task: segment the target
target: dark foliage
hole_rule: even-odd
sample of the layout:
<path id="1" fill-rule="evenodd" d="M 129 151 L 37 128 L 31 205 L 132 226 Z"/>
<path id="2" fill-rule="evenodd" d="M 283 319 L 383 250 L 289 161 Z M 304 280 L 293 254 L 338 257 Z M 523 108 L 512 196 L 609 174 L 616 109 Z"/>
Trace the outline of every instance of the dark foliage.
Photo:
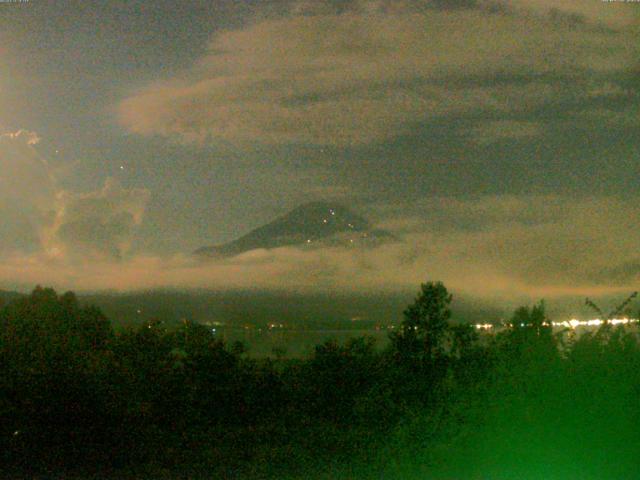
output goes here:
<path id="1" fill-rule="evenodd" d="M 426 283 L 405 313 L 405 320 L 387 348 L 379 350 L 370 338 L 355 338 L 341 345 L 332 340 L 317 346 L 310 359 L 290 359 L 281 351 L 275 358 L 253 359 L 246 356 L 242 345 L 226 346 L 206 326 L 189 322 L 168 330 L 158 321 L 116 333 L 99 309 L 81 306 L 72 292 L 60 296 L 50 289 L 37 288 L 27 297 L 16 298 L 0 307 L 0 470 L 6 478 L 363 478 L 634 478 L 640 436 L 635 429 L 640 413 L 640 347 L 635 333 L 608 325 L 577 338 L 569 332 L 553 332 L 542 304 L 516 309 L 508 327 L 496 335 L 481 335 L 470 325 L 449 325 L 451 296 L 442 283 Z"/>

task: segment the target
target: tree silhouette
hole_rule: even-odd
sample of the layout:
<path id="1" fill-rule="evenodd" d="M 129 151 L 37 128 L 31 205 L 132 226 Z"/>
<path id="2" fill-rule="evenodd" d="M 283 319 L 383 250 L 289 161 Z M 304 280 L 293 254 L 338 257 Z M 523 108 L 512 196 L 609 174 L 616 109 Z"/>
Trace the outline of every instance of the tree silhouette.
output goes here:
<path id="1" fill-rule="evenodd" d="M 606 315 L 603 312 L 593 301 L 586 297 L 585 304 L 588 306 L 598 314 L 600 319 L 602 319 L 605 324 L 608 324 L 609 321 L 614 318 L 619 314 L 626 313 L 631 302 L 639 295 L 637 291 L 631 294 L 622 302 L 610 311 L 610 313 Z"/>
<path id="2" fill-rule="evenodd" d="M 479 338 L 478 332 L 476 330 L 473 325 L 464 323 L 451 327 L 451 354 L 458 358 L 467 357 L 477 342 Z"/>
<path id="3" fill-rule="evenodd" d="M 420 356 L 429 361 L 433 360 L 444 353 L 444 343 L 449 327 L 448 321 L 451 316 L 450 304 L 453 299 L 442 282 L 428 282 L 421 285 L 421 290 L 414 302 L 403 312 L 404 316 L 400 331 L 391 335 L 391 340 L 397 352 L 402 356 Z"/>

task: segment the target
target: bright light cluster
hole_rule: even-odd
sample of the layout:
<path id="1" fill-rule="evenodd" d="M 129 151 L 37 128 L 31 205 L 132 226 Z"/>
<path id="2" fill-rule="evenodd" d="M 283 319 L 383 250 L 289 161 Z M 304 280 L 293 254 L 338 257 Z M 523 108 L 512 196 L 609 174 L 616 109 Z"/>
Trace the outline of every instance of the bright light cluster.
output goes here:
<path id="1" fill-rule="evenodd" d="M 571 319 L 572 320 L 559 322 L 551 322 L 552 327 L 561 327 L 575 329 L 579 327 L 598 327 L 604 324 L 606 322 L 600 319 L 583 320 Z M 622 318 L 609 319 L 608 323 L 614 326 L 619 325 L 625 325 L 639 322 L 640 320 L 636 319 Z M 486 323 L 484 324 L 475 324 L 474 327 L 479 330 L 490 330 L 496 327 L 492 324 Z M 520 325 L 523 327 L 526 325 L 522 324 Z M 543 324 L 548 326 L 548 323 Z"/>
<path id="2" fill-rule="evenodd" d="M 575 319 L 570 319 L 572 320 L 561 322 L 553 322 L 553 326 L 561 327 L 576 328 L 582 326 L 592 327 L 596 327 L 600 326 L 606 322 L 600 319 L 594 319 L 590 320 L 582 321 Z M 609 324 L 614 325 L 624 325 L 632 323 L 638 323 L 639 320 L 636 319 L 620 318 L 609 319 Z"/>
<path id="3" fill-rule="evenodd" d="M 476 324 L 475 327 L 476 329 L 483 330 L 489 330 L 493 328 L 493 324 L 485 323 L 487 324 Z"/>

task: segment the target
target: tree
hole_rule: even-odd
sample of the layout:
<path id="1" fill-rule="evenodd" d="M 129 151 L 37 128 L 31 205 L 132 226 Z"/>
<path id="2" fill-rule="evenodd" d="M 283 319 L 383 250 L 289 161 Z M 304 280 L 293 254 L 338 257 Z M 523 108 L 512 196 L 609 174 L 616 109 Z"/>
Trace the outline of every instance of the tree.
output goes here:
<path id="1" fill-rule="evenodd" d="M 638 295 L 637 291 L 629 295 L 623 302 L 619 304 L 606 315 L 603 312 L 593 301 L 587 298 L 584 303 L 597 313 L 599 318 L 603 321 L 603 325 L 607 326 L 611 320 L 620 315 L 623 315 L 628 317 L 631 316 L 630 304 Z"/>
<path id="2" fill-rule="evenodd" d="M 546 314 L 544 301 L 541 301 L 532 307 L 523 306 L 516 309 L 509 323 L 509 325 L 515 333 L 526 338 L 535 337 L 546 337 L 550 336 L 552 330 L 551 323 L 547 318 Z"/>
<path id="3" fill-rule="evenodd" d="M 62 462 L 72 466 L 85 455 L 93 455 L 109 449 L 106 445 L 112 445 L 111 419 L 120 417 L 109 408 L 110 377 L 108 345 L 113 336 L 110 323 L 98 308 L 81 306 L 76 296 L 70 292 L 59 296 L 53 289 L 38 287 L 29 295 L 16 298 L 0 309 L 0 364 L 2 371 L 0 378 L 0 419 L 0 425 L 10 425 L 0 428 L 0 437 L 6 438 L 9 433 L 13 441 L 8 460 L 25 461 L 36 468 L 50 461 Z"/>
<path id="4" fill-rule="evenodd" d="M 468 356 L 472 351 L 479 339 L 478 333 L 472 324 L 463 323 L 451 327 L 451 351 L 452 355 L 458 358 L 462 358 Z"/>
<path id="5" fill-rule="evenodd" d="M 320 413 L 326 418 L 336 421 L 345 421 L 351 419 L 356 398 L 366 395 L 375 381 L 377 358 L 375 351 L 375 340 L 371 337 L 358 337 L 349 339 L 344 345 L 340 345 L 335 339 L 329 340 L 315 347 L 315 352 L 309 363 L 308 378 L 307 383 L 310 387 L 308 403 L 312 410 Z"/>
<path id="6" fill-rule="evenodd" d="M 523 306 L 516 309 L 508 323 L 509 329 L 498 337 L 502 340 L 503 351 L 511 361 L 515 361 L 532 366 L 533 364 L 540 365 L 549 360 L 558 356 L 558 350 L 557 339 L 553 334 L 552 322 L 546 316 L 544 301 L 540 302 L 532 307 Z"/>
<path id="7" fill-rule="evenodd" d="M 450 304 L 453 299 L 442 282 L 428 282 L 421 285 L 421 290 L 414 302 L 403 312 L 404 318 L 400 331 L 392 335 L 391 339 L 396 351 L 402 355 L 422 356 L 427 360 L 433 360 L 444 353 L 444 344 L 449 328 L 448 320 L 451 316 Z"/>
<path id="8" fill-rule="evenodd" d="M 13 300 L 0 311 L 0 343 L 5 345 L 5 352 L 12 360 L 14 365 L 33 371 L 45 371 L 53 367 L 68 370 L 86 363 L 89 358 L 105 348 L 107 343 L 113 336 L 111 324 L 98 308 L 80 306 L 74 293 L 68 292 L 60 296 L 51 288 L 36 287 L 30 295 Z"/>

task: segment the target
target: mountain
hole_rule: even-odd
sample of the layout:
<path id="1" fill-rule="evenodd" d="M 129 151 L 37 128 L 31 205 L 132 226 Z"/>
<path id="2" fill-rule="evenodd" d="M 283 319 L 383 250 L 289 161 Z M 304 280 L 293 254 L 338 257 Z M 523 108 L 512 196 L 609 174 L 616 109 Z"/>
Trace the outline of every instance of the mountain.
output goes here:
<path id="1" fill-rule="evenodd" d="M 342 205 L 328 202 L 311 202 L 300 206 L 267 224 L 253 230 L 240 238 L 221 245 L 200 248 L 194 254 L 199 257 L 206 258 L 221 258 L 235 256 L 254 249 L 269 249 L 297 245 L 309 248 L 320 246 L 373 246 L 398 239 L 387 231 L 372 228 L 369 222 L 364 218 Z"/>

